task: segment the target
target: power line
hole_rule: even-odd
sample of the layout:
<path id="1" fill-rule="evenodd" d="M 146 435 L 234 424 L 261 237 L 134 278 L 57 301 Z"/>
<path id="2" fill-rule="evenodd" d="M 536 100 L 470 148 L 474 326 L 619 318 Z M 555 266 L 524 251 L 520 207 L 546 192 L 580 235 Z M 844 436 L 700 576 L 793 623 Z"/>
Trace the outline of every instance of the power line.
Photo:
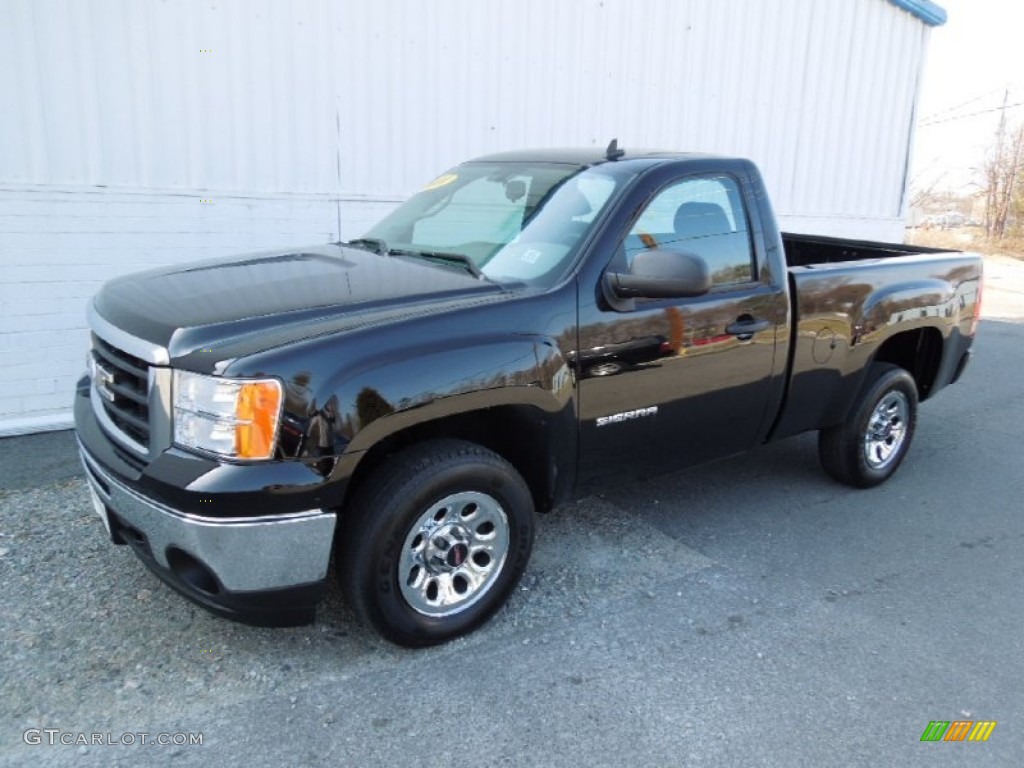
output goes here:
<path id="1" fill-rule="evenodd" d="M 952 113 L 964 107 L 974 103 L 1002 89 L 1002 87 L 996 87 L 966 101 L 945 109 L 939 110 L 920 119 L 922 123 L 928 123 Z"/>
<path id="2" fill-rule="evenodd" d="M 1024 101 L 1012 104 L 965 114 L 939 120 L 932 120 L 929 122 L 921 122 L 918 127 L 926 127 L 967 118 L 989 113 L 996 112 L 1017 107 L 1024 106 Z"/>

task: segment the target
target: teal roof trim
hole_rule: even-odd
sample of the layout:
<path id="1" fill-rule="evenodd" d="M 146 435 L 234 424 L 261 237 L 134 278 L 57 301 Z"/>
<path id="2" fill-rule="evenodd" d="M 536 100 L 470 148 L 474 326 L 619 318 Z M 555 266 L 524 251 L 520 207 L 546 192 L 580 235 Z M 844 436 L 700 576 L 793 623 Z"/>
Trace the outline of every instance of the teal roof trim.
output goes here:
<path id="1" fill-rule="evenodd" d="M 930 26 L 939 26 L 944 24 L 947 20 L 947 13 L 943 8 L 930 0 L 888 0 L 894 5 L 913 14 Z"/>

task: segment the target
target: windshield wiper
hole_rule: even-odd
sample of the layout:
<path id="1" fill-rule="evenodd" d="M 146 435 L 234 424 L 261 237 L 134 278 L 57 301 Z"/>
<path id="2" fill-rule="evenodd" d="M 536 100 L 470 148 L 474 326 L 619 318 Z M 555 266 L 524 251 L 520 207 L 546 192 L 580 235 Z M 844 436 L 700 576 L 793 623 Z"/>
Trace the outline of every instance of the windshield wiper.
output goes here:
<path id="1" fill-rule="evenodd" d="M 488 279 L 473 260 L 464 254 L 448 252 L 395 249 L 389 251 L 391 254 L 408 256 L 432 260 L 442 261 L 461 266 L 479 280 L 486 280 Z"/>
<path id="2" fill-rule="evenodd" d="M 343 244 L 367 250 L 371 250 L 383 256 L 401 255 L 445 262 L 461 266 L 479 280 L 488 280 L 473 260 L 464 254 L 438 251 L 424 251 L 405 249 L 393 249 L 389 247 L 386 241 L 380 238 L 364 237 L 349 241 Z"/>
<path id="3" fill-rule="evenodd" d="M 368 250 L 373 250 L 380 255 L 387 256 L 392 253 L 385 240 L 378 238 L 358 238 L 344 243 L 344 244 Z"/>

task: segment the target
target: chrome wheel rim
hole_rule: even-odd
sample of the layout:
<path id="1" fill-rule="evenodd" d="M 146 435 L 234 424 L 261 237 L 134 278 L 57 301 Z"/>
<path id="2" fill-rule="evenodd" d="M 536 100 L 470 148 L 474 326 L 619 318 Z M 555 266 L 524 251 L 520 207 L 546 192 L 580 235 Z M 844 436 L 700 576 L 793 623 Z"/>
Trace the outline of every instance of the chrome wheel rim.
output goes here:
<path id="1" fill-rule="evenodd" d="M 418 613 L 432 617 L 447 616 L 467 609 L 481 599 L 494 584 L 504 565 L 509 550 L 509 527 L 506 513 L 496 499 L 483 492 L 467 491 L 448 496 L 436 502 L 420 515 L 406 536 L 398 565 L 397 577 L 404 600 Z"/>
<path id="2" fill-rule="evenodd" d="M 863 443 L 864 455 L 868 466 L 876 470 L 886 468 L 896 459 L 906 439 L 910 407 L 906 395 L 900 391 L 891 391 L 880 400 L 869 420 Z"/>
<path id="3" fill-rule="evenodd" d="M 593 365 L 588 372 L 590 376 L 596 377 L 614 375 L 620 372 L 622 368 L 621 363 L 611 362 L 606 362 Z"/>

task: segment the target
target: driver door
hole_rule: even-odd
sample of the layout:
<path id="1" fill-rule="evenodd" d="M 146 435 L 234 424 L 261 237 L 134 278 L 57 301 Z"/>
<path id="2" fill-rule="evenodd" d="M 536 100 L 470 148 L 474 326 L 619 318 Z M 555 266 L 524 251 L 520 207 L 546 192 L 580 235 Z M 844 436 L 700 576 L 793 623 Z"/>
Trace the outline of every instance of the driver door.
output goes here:
<path id="1" fill-rule="evenodd" d="M 637 299 L 614 306 L 600 300 L 580 308 L 579 339 L 574 364 L 578 376 L 581 450 L 580 481 L 584 488 L 628 475 L 646 475 L 690 465 L 750 448 L 763 433 L 779 378 L 773 375 L 778 337 L 785 328 L 788 300 L 782 287 L 774 285 L 756 248 L 740 179 L 726 173 L 675 177 L 656 190 L 623 232 L 609 260 L 608 270 L 628 271 L 634 255 L 645 249 L 680 250 L 695 254 L 707 263 L 713 283 L 708 294 L 682 299 Z"/>

